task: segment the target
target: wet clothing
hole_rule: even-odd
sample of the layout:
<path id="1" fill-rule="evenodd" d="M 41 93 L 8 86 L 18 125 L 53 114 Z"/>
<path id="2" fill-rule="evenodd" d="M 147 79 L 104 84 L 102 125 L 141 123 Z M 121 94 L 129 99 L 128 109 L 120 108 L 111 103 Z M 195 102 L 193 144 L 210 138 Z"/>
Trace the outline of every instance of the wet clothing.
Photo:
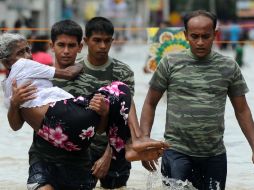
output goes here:
<path id="1" fill-rule="evenodd" d="M 42 124 L 41 128 L 36 135 L 34 144 L 42 145 L 43 149 L 47 147 L 48 150 L 56 149 L 53 151 L 56 155 L 60 154 L 71 155 L 83 149 L 87 149 L 91 142 L 91 141 L 95 134 L 95 127 L 99 124 L 100 118 L 96 113 L 88 108 L 89 102 L 92 96 L 87 97 L 79 96 L 77 98 L 59 101 L 50 105 Z M 109 103 L 109 111 L 108 127 L 106 130 L 108 138 L 108 141 L 113 151 L 113 156 L 117 158 L 121 158 L 125 156 L 125 151 L 124 147 L 126 142 L 131 136 L 127 121 L 131 102 L 131 98 L 129 89 L 124 83 L 118 82 L 113 82 L 109 85 L 101 88 L 97 91 L 105 95 Z M 62 183 L 66 181 L 54 181 L 47 175 L 56 175 L 53 171 L 42 170 L 40 174 L 44 184 L 49 184 L 54 185 L 54 183 Z M 43 159 L 39 159 L 38 162 L 32 163 L 29 170 L 32 170 L 34 164 L 40 164 L 46 162 L 53 167 L 59 166 L 63 169 L 68 166 L 67 164 L 57 163 L 56 160 L 52 160 L 53 162 L 47 160 L 45 161 L 45 154 Z M 75 190 L 75 181 L 69 181 L 68 186 L 63 187 L 68 189 L 71 187 Z M 66 170 L 66 172 L 73 172 L 73 169 L 79 165 L 74 163 L 69 166 L 70 170 Z M 33 173 L 29 173 L 28 186 L 30 183 L 34 184 L 33 176 Z M 79 169 L 80 173 L 89 173 L 92 171 Z M 92 180 L 91 180 L 88 186 L 82 186 L 88 189 L 92 188 L 91 184 Z M 40 179 L 35 184 L 41 184 Z M 38 146 L 36 150 L 39 150 Z M 46 179 L 51 179 L 47 181 Z"/>
<path id="2" fill-rule="evenodd" d="M 52 83 L 50 86 L 50 81 L 47 83 L 46 81 L 54 76 L 54 70 L 50 67 L 31 60 L 24 59 L 20 59 L 13 65 L 8 78 L 4 82 L 5 98 L 10 100 L 11 96 L 7 93 L 12 89 L 12 85 L 11 81 L 16 77 L 18 85 L 28 80 L 32 80 L 37 89 L 38 97 L 27 102 L 29 106 L 25 106 L 22 103 L 22 107 L 32 107 L 44 105 L 52 100 L 43 120 L 42 125 L 37 134 L 49 144 L 66 151 L 78 151 L 82 149 L 86 149 L 91 142 L 91 140 L 95 134 L 96 128 L 100 121 L 100 116 L 94 111 L 89 108 L 89 103 L 93 96 L 93 94 L 89 96 L 79 96 L 75 98 L 67 92 L 57 87 L 52 87 Z M 128 86 L 121 82 L 114 81 L 110 85 L 101 87 L 97 92 L 104 95 L 109 105 L 109 110 L 108 127 L 106 131 L 109 135 L 109 143 L 112 145 L 116 158 L 123 148 L 124 151 L 124 144 L 130 136 L 129 129 L 127 123 L 131 102 L 131 95 Z M 68 99 L 60 100 L 59 97 L 63 98 L 65 95 Z M 42 100 L 45 95 L 47 100 L 47 101 Z M 55 91 L 50 89 L 59 89 Z M 125 155 L 123 150 L 123 156 Z"/>
<path id="3" fill-rule="evenodd" d="M 73 96 L 67 92 L 57 87 L 53 87 L 52 83 L 47 79 L 53 79 L 55 72 L 55 68 L 44 65 L 39 63 L 32 60 L 20 58 L 16 63 L 12 65 L 11 70 L 8 76 L 2 83 L 4 94 L 4 103 L 8 108 L 10 104 L 10 100 L 12 96 L 12 83 L 15 78 L 17 82 L 17 87 L 24 83 L 28 81 L 32 81 L 32 84 L 37 87 L 36 98 L 25 102 L 19 107 L 23 107 L 28 108 L 45 105 L 49 103 L 58 101 L 70 98 L 73 98 Z"/>
<path id="4" fill-rule="evenodd" d="M 80 97 L 55 102 L 50 105 L 43 120 L 42 125 L 37 134 L 37 135 L 43 139 L 39 144 L 45 144 L 45 146 L 53 146 L 57 148 L 68 152 L 77 151 L 88 148 L 94 135 L 95 135 L 96 129 L 100 121 L 100 116 L 94 111 L 89 108 L 89 103 L 92 96 L 87 97 L 85 96 L 78 96 Z M 109 105 L 108 127 L 106 129 L 108 140 L 113 149 L 115 157 L 121 157 L 125 156 L 124 146 L 126 142 L 130 137 L 130 133 L 128 125 L 128 115 L 131 103 L 131 98 L 129 89 L 124 83 L 115 81 L 109 85 L 101 88 L 97 91 L 104 95 Z"/>
<path id="5" fill-rule="evenodd" d="M 131 164 L 130 162 L 126 161 L 125 157 L 121 157 L 123 158 L 113 159 L 111 159 L 110 167 L 108 172 L 106 176 L 103 178 L 99 179 L 100 183 L 100 186 L 106 189 L 114 189 L 122 187 L 127 186 L 127 182 L 129 178 L 130 174 Z M 96 162 L 102 155 L 102 150 L 98 149 L 90 152 L 91 154 L 92 163 Z M 94 189 L 96 185 L 98 180 L 97 178 L 93 176 L 92 186 L 93 185 Z M 100 137 L 97 134 L 96 138 Z M 105 138 L 104 135 L 103 138 Z"/>
<path id="6" fill-rule="evenodd" d="M 170 178 L 179 179 L 183 181 L 191 181 L 193 186 L 199 190 L 213 190 L 218 189 L 217 186 L 221 190 L 225 189 L 227 170 L 227 162 L 226 153 L 219 155 L 208 157 L 197 157 L 189 156 L 173 150 L 166 150 L 163 155 L 162 158 L 161 171 L 163 176 Z M 168 185 L 167 184 L 164 180 L 164 184 Z"/>
<path id="7" fill-rule="evenodd" d="M 221 190 L 225 188 L 226 177 L 227 169 L 226 152 L 223 140 L 224 130 L 224 117 L 226 100 L 227 96 L 232 97 L 245 95 L 248 91 L 246 83 L 236 62 L 230 58 L 213 51 L 203 59 L 199 59 L 188 50 L 185 50 L 181 52 L 168 55 L 162 59 L 150 82 L 151 88 L 161 92 L 167 91 L 167 107 L 165 131 L 164 136 L 167 142 L 172 145 L 169 150 L 164 153 L 162 160 L 162 171 L 165 176 L 183 180 L 188 179 L 199 189 L 204 190 L 211 190 L 215 188 L 218 180 L 220 183 Z"/>
<path id="8" fill-rule="evenodd" d="M 51 150 L 56 155 L 51 161 L 58 165 L 57 159 L 58 153 L 68 155 L 75 154 L 83 149 L 87 149 L 91 142 L 91 141 L 95 134 L 96 127 L 99 123 L 100 119 L 99 115 L 88 107 L 93 94 L 89 96 L 79 96 L 75 98 L 71 98 L 58 101 L 55 102 L 52 100 L 43 120 L 41 127 L 38 132 L 34 136 L 34 144 L 37 154 L 31 153 L 30 161 L 31 169 L 34 164 L 41 164 L 44 162 L 52 163 L 47 158 L 47 156 L 40 152 L 40 145 L 44 149 Z M 113 157 L 118 158 L 118 157 L 123 158 L 125 155 L 125 151 L 124 147 L 126 142 L 131 136 L 127 121 L 131 103 L 131 95 L 128 86 L 121 82 L 116 81 L 108 85 L 102 87 L 94 93 L 99 93 L 104 94 L 109 106 L 108 124 L 106 130 L 108 141 L 113 151 Z M 50 76 L 54 76 L 54 72 L 48 72 L 48 75 L 42 75 L 47 69 L 52 70 L 51 68 L 29 60 L 21 60 L 13 65 L 20 65 L 20 61 L 24 69 L 19 70 L 17 74 L 17 80 L 29 79 L 35 81 L 39 94 L 45 86 L 38 84 L 50 84 L 45 82 L 39 82 L 52 77 Z M 48 92 L 52 92 L 47 96 L 58 97 L 56 94 L 64 90 L 59 89 L 59 91 L 50 91 L 53 85 L 47 85 Z M 33 179 L 32 182 L 28 180 L 28 185 L 30 186 L 37 187 L 41 183 L 39 179 L 36 183 Z M 9 84 L 9 86 L 4 85 L 5 89 L 11 89 L 11 82 L 3 84 Z M 32 68 L 38 68 L 34 74 L 30 77 Z M 30 173 L 29 179 L 31 179 L 34 173 Z M 59 165 L 63 167 L 68 165 L 62 165 L 60 161 Z M 14 68 L 11 72 L 10 76 L 12 76 L 12 71 L 16 71 Z M 31 63 L 37 66 L 35 67 L 30 65 Z M 50 180 L 45 183 L 51 184 Z M 42 178 L 46 177 L 46 172 L 44 177 L 42 173 Z M 41 67 L 43 72 L 39 72 Z M 35 147 L 38 143 L 39 147 Z M 69 181 L 69 185 L 73 184 Z M 19 79 L 21 75 L 23 78 Z M 29 76 L 25 75 L 26 72 Z M 38 107 L 40 104 L 36 104 Z M 8 78 L 7 81 L 11 79 Z"/>
<path id="9" fill-rule="evenodd" d="M 190 156 L 205 157 L 219 155 L 225 153 L 225 148 L 223 140 L 224 128 L 224 119 L 225 105 L 227 96 L 241 96 L 248 92 L 247 86 L 240 69 L 236 62 L 230 58 L 215 52 L 211 52 L 207 57 L 201 60 L 195 57 L 189 49 L 181 52 L 169 55 L 162 59 L 150 82 L 151 88 L 162 92 L 167 91 L 167 113 L 165 131 L 164 136 L 167 142 L 172 145 L 172 149 Z"/>
<path id="10" fill-rule="evenodd" d="M 83 58 L 77 62 L 84 64 L 84 72 L 80 75 L 74 81 L 69 81 L 61 79 L 54 79 L 53 84 L 69 92 L 75 96 L 79 94 L 84 94 L 89 95 L 94 92 L 99 88 L 108 84 L 116 80 L 121 81 L 128 85 L 132 96 L 134 95 L 134 74 L 130 67 L 124 63 L 116 59 L 109 57 L 108 62 L 101 66 L 95 66 L 91 64 L 88 60 Z M 105 180 L 100 180 L 102 187 L 108 188 L 109 186 L 113 188 L 117 188 L 126 185 L 130 173 L 131 163 L 129 162 L 123 157 L 123 158 L 116 160 L 112 159 L 108 175 L 103 179 L 108 179 L 106 184 Z M 106 134 L 96 134 L 89 149 L 91 150 L 92 162 L 93 162 L 100 158 L 103 154 L 108 144 L 108 140 Z M 96 186 L 97 180 L 94 176 L 93 181 L 94 181 L 93 186 Z M 69 156 L 65 159 L 63 155 L 62 160 L 69 160 Z M 80 158 L 84 159 L 85 155 Z"/>
<path id="11" fill-rule="evenodd" d="M 64 189 L 73 190 L 90 190 L 92 189 L 92 185 L 91 183 L 92 179 L 90 170 L 86 171 L 84 170 L 82 166 L 76 165 L 67 165 L 69 164 L 64 165 L 60 163 L 56 163 L 45 160 L 45 161 L 41 160 L 29 166 L 29 177 L 27 183 L 27 189 L 30 190 L 34 190 L 38 188 L 47 184 L 49 184 L 54 187 L 55 190 L 60 190 Z"/>

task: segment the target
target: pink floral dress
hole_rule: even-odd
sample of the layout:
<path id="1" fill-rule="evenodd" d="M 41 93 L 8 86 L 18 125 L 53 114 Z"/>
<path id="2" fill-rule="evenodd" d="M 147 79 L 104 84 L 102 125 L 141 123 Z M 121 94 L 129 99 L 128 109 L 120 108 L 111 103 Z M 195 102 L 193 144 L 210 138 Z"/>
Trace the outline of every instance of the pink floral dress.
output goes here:
<path id="1" fill-rule="evenodd" d="M 39 137 L 39 143 L 43 143 L 69 152 L 76 152 L 88 148 L 94 136 L 101 117 L 94 111 L 89 108 L 89 103 L 93 95 L 90 96 L 80 96 L 75 98 L 59 101 L 51 104 L 44 118 L 41 128 L 37 134 Z M 99 89 L 98 92 L 105 95 L 109 105 L 108 127 L 106 130 L 110 144 L 113 149 L 115 157 L 124 156 L 124 149 L 126 141 L 130 138 L 130 131 L 128 125 L 128 115 L 131 103 L 131 95 L 128 86 L 121 82 L 116 81 Z"/>

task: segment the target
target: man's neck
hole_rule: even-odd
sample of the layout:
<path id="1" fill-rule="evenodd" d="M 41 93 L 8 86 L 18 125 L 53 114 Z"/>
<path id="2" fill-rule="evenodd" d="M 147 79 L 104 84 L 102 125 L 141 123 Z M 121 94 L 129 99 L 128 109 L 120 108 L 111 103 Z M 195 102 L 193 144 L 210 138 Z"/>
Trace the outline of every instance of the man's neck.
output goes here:
<path id="1" fill-rule="evenodd" d="M 100 66 L 106 64 L 108 60 L 108 57 L 104 59 L 96 59 L 95 57 L 89 56 L 89 53 L 87 56 L 87 61 L 88 59 L 89 63 L 95 66 Z"/>
<path id="2" fill-rule="evenodd" d="M 55 60 L 54 67 L 60 69 L 64 69 L 68 67 L 69 66 L 71 65 L 63 65 L 59 64 L 57 60 Z"/>
<path id="3" fill-rule="evenodd" d="M 61 68 L 57 61 L 55 59 L 54 67 L 60 69 Z"/>

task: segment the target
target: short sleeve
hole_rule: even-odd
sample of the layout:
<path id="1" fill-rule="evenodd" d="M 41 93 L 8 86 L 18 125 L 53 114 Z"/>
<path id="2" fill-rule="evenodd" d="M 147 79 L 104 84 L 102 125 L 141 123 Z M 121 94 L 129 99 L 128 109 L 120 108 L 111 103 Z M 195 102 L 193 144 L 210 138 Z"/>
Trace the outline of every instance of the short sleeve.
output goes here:
<path id="1" fill-rule="evenodd" d="M 228 95 L 231 96 L 241 96 L 247 93 L 249 90 L 247 86 L 246 82 L 241 72 L 240 68 L 237 64 L 236 62 L 235 65 L 234 72 L 232 78 L 231 83 L 228 89 Z"/>
<path id="2" fill-rule="evenodd" d="M 167 57 L 164 57 L 159 63 L 159 64 L 151 79 L 149 83 L 151 87 L 152 88 L 159 91 L 163 92 L 167 89 L 168 85 L 169 67 L 169 65 Z"/>

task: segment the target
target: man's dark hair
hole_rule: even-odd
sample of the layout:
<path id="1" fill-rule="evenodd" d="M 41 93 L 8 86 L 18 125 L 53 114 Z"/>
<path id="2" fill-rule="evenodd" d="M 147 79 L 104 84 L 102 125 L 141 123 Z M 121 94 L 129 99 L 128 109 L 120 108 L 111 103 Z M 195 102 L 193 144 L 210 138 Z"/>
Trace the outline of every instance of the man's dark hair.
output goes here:
<path id="1" fill-rule="evenodd" d="M 58 36 L 63 34 L 71 36 L 73 36 L 77 37 L 77 40 L 80 45 L 83 36 L 83 32 L 81 26 L 75 22 L 71 20 L 63 20 L 58 22 L 57 22 L 52 26 L 51 31 L 51 39 L 53 43 L 56 41 Z"/>
<path id="2" fill-rule="evenodd" d="M 183 19 L 184 23 L 185 30 L 187 31 L 188 25 L 189 20 L 194 17 L 200 16 L 204 16 L 210 18 L 212 20 L 213 24 L 213 29 L 215 29 L 217 24 L 217 16 L 214 14 L 205 10 L 197 10 L 192 12 L 191 12 L 185 15 Z"/>
<path id="3" fill-rule="evenodd" d="M 100 33 L 104 33 L 108 35 L 113 36 L 114 32 L 114 27 L 111 21 L 103 17 L 94 17 L 86 23 L 85 28 L 85 36 L 89 38 L 90 37 L 92 36 L 93 32 Z"/>

